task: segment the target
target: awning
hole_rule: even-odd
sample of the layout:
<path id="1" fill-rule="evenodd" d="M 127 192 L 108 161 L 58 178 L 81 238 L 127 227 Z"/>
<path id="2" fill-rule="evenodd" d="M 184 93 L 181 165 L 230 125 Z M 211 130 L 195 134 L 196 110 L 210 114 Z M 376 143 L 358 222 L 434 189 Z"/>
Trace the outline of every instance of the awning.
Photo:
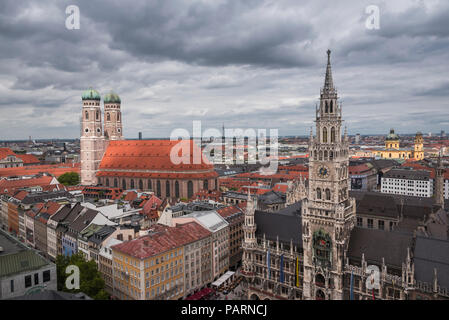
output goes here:
<path id="1" fill-rule="evenodd" d="M 228 271 L 224 274 L 218 279 L 214 282 L 213 281 L 212 286 L 219 287 L 236 273 L 232 271 Z"/>

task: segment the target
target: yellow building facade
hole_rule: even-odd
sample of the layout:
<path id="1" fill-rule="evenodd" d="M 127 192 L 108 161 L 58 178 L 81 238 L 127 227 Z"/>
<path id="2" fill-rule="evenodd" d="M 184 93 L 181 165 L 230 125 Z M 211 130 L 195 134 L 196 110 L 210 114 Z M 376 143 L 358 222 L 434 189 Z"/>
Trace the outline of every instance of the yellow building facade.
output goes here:
<path id="1" fill-rule="evenodd" d="M 176 300 L 182 297 L 184 292 L 184 286 L 183 282 L 184 276 L 183 263 L 184 259 L 183 250 L 182 246 L 142 259 L 117 251 L 113 251 L 114 279 L 114 296 L 121 300 L 156 300 L 160 299 L 167 300 Z"/>
<path id="2" fill-rule="evenodd" d="M 398 135 L 394 131 L 394 129 L 391 129 L 385 140 L 385 149 L 379 150 L 376 151 L 376 156 L 385 159 L 409 159 L 420 160 L 424 159 L 424 155 L 423 144 L 424 140 L 421 132 L 418 132 L 415 137 L 414 145 L 414 149 L 406 149 L 400 147 L 400 140 Z"/>

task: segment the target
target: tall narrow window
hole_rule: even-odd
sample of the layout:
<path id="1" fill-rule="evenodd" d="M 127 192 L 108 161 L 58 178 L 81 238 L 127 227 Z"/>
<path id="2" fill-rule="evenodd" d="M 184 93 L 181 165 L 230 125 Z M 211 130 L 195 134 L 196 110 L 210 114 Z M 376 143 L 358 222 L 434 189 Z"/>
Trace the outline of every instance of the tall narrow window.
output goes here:
<path id="1" fill-rule="evenodd" d="M 106 186 L 109 187 L 109 178 L 106 178 L 105 181 Z"/>
<path id="2" fill-rule="evenodd" d="M 205 190 L 208 190 L 208 180 L 204 180 L 203 187 Z"/>
<path id="3" fill-rule="evenodd" d="M 107 113 L 107 121 L 110 121 L 111 120 L 110 113 Z"/>
<path id="4" fill-rule="evenodd" d="M 317 199 L 321 199 L 321 189 L 319 188 L 317 188 Z"/>
<path id="5" fill-rule="evenodd" d="M 328 152 L 326 149 L 324 152 L 324 160 L 328 160 Z"/>
<path id="6" fill-rule="evenodd" d="M 332 127 L 331 130 L 331 143 L 335 143 L 335 135 L 336 137 L 335 132 L 335 127 Z"/>
<path id="7" fill-rule="evenodd" d="M 88 120 L 89 119 L 89 115 L 88 111 L 85 111 L 85 119 Z"/>
<path id="8" fill-rule="evenodd" d="M 326 189 L 325 194 L 326 192 L 326 200 L 331 200 L 331 194 L 329 189 Z"/>
<path id="9" fill-rule="evenodd" d="M 188 188 L 188 199 L 192 198 L 193 196 L 193 183 L 192 181 L 188 181 L 187 190 Z"/>
<path id="10" fill-rule="evenodd" d="M 114 178 L 114 187 L 117 188 L 118 186 L 118 182 L 117 178 Z"/>
<path id="11" fill-rule="evenodd" d="M 170 183 L 168 179 L 166 182 L 166 197 L 170 197 Z"/>
<path id="12" fill-rule="evenodd" d="M 122 181 L 122 187 L 125 191 L 126 189 L 126 181 L 124 178 Z"/>
<path id="13" fill-rule="evenodd" d="M 325 101 L 325 113 L 328 113 L 328 103 L 329 102 Z"/>
<path id="14" fill-rule="evenodd" d="M 179 182 L 177 181 L 175 181 L 175 197 L 178 198 L 179 198 Z"/>
<path id="15" fill-rule="evenodd" d="M 327 143 L 328 139 L 328 134 L 327 129 L 325 126 L 323 129 L 323 142 L 326 143 Z"/>
<path id="16" fill-rule="evenodd" d="M 140 178 L 139 180 L 139 189 L 142 190 L 143 190 L 143 182 Z"/>
<path id="17" fill-rule="evenodd" d="M 130 184 L 130 188 L 133 189 L 135 188 L 134 179 L 131 179 Z"/>
<path id="18" fill-rule="evenodd" d="M 333 113 L 333 102 L 331 99 L 330 106 L 330 113 Z"/>
<path id="19" fill-rule="evenodd" d="M 151 190 L 152 190 L 152 183 L 150 179 L 148 181 L 148 189 Z"/>
<path id="20" fill-rule="evenodd" d="M 96 120 L 99 120 L 99 111 L 96 111 Z"/>
<path id="21" fill-rule="evenodd" d="M 157 193 L 157 196 L 160 197 L 161 197 L 161 184 L 159 179 L 157 182 L 157 191 L 156 189 Z"/>

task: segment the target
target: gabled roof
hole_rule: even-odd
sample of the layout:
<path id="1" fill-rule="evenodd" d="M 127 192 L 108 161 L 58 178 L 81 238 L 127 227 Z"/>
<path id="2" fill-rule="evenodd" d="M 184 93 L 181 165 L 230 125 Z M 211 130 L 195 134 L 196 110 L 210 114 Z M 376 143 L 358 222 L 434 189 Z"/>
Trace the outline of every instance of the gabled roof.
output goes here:
<path id="1" fill-rule="evenodd" d="M 139 259 L 144 259 L 152 256 L 157 255 L 169 250 L 174 249 L 210 236 L 210 232 L 199 224 L 195 222 L 190 222 L 185 224 L 177 225 L 174 227 L 169 227 L 160 225 L 156 225 L 150 230 L 150 234 L 131 241 L 124 242 L 120 244 L 112 246 L 113 250 L 135 257 Z"/>
<path id="2" fill-rule="evenodd" d="M 276 241 L 279 236 L 279 242 L 288 243 L 292 240 L 294 245 L 302 249 L 302 219 L 301 215 L 295 214 L 296 210 L 279 212 L 267 212 L 256 210 L 254 215 L 256 227 L 256 236 L 261 238 L 265 235 L 266 240 Z"/>
<path id="3" fill-rule="evenodd" d="M 31 154 L 16 154 L 16 156 L 22 160 L 24 164 L 33 164 L 40 163 L 39 159 L 35 156 Z"/>
<path id="4" fill-rule="evenodd" d="M 350 259 L 361 260 L 363 253 L 367 262 L 371 262 L 381 264 L 383 257 L 387 266 L 392 266 L 396 268 L 402 268 L 402 263 L 405 262 L 407 254 L 407 248 L 412 249 L 412 241 L 413 235 L 409 233 L 403 233 L 392 231 L 385 231 L 377 229 L 370 229 L 355 227 L 351 232 L 348 251 L 348 256 Z"/>
<path id="5" fill-rule="evenodd" d="M 46 165 L 36 165 L 20 167 L 8 168 L 0 168 L 0 177 L 23 176 L 29 175 L 33 175 L 45 172 L 55 176 L 58 177 L 63 174 L 69 172 L 75 172 L 80 173 L 80 163 L 75 163 L 73 164 L 68 164 Z"/>
<path id="6" fill-rule="evenodd" d="M 124 176 L 172 178 L 179 178 L 184 177 L 197 178 L 216 177 L 217 175 L 212 164 L 205 157 L 201 157 L 199 164 L 193 155 L 197 153 L 202 155 L 201 149 L 191 140 L 178 141 L 162 140 L 118 140 L 114 141 L 110 141 L 100 165 L 98 176 L 117 176 L 118 174 Z M 172 148 L 182 161 L 178 164 L 174 164 L 171 158 Z M 190 155 L 181 153 L 181 149 L 176 153 L 178 146 L 184 146 L 190 150 Z M 137 172 L 132 172 L 134 168 Z"/>
<path id="7" fill-rule="evenodd" d="M 18 156 L 9 148 L 0 148 L 0 160 L 1 160 L 7 157 L 8 156 Z"/>
<path id="8" fill-rule="evenodd" d="M 416 241 L 413 260 L 415 265 L 415 276 L 416 280 L 433 284 L 434 269 L 437 269 L 437 276 L 438 284 L 442 287 L 449 288 L 449 241 L 416 236 Z"/>
<path id="9" fill-rule="evenodd" d="M 84 229 L 89 226 L 92 221 L 99 213 L 98 211 L 90 209 L 87 209 L 79 215 L 71 224 L 70 222 L 69 228 L 73 230 L 75 232 L 80 232 Z"/>

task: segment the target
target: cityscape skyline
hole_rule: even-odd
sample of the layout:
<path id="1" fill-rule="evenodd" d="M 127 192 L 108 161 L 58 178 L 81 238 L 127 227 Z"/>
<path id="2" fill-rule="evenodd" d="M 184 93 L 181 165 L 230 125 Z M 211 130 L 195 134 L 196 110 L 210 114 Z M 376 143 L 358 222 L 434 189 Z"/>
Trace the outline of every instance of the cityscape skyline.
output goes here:
<path id="1" fill-rule="evenodd" d="M 79 134 L 79 110 L 82 92 L 91 86 L 103 95 L 112 90 L 121 96 L 126 139 L 136 137 L 140 131 L 147 137 L 168 137 L 174 128 L 189 128 L 192 120 L 199 120 L 211 127 L 221 128 L 224 118 L 226 126 L 241 128 L 258 128 L 262 122 L 279 129 L 279 136 L 306 136 L 310 128 L 325 70 L 320 63 L 327 48 L 332 50 L 337 82 L 349 134 L 386 134 L 392 126 L 399 134 L 447 130 L 447 84 L 446 73 L 449 44 L 445 18 L 449 12 L 449 5 L 440 1 L 417 2 L 403 1 L 379 5 L 382 14 L 380 30 L 368 30 L 365 26 L 367 1 L 357 2 L 348 7 L 323 6 L 317 1 L 296 5 L 290 1 L 279 2 L 187 3 L 182 1 L 154 6 L 136 2 L 128 15 L 120 4 L 94 5 L 87 2 L 79 2 L 81 24 L 79 30 L 67 30 L 64 25 L 66 3 L 41 2 L 37 5 L 30 2 L 18 4 L 13 1 L 4 1 L 1 12 L 4 25 L 1 35 L 6 49 L 0 60 L 1 123 L 0 136 L 4 140 L 32 137 L 41 138 L 76 138 Z M 420 78 L 419 82 L 409 83 L 411 78 Z M 165 22 L 159 17 L 171 17 Z"/>

